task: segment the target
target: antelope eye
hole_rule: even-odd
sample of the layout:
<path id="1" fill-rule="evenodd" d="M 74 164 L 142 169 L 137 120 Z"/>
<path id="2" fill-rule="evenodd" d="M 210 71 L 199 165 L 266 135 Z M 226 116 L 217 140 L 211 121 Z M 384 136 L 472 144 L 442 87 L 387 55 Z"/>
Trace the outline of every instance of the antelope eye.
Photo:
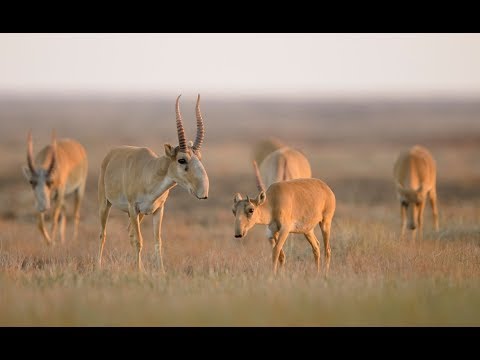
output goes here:
<path id="1" fill-rule="evenodd" d="M 29 182 L 32 186 L 36 186 L 37 184 L 37 182 L 33 180 L 30 180 Z"/>
<path id="2" fill-rule="evenodd" d="M 185 159 L 182 158 L 178 160 L 178 163 L 182 164 L 186 164 L 187 163 Z"/>
<path id="3" fill-rule="evenodd" d="M 235 216 L 236 214 L 236 213 L 235 209 L 232 209 L 232 212 Z"/>

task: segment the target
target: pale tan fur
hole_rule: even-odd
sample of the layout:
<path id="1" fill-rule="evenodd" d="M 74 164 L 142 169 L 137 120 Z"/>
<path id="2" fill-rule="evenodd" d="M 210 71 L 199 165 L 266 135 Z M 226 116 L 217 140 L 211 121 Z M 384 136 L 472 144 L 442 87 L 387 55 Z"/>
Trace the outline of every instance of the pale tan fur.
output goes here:
<path id="1" fill-rule="evenodd" d="M 335 210 L 336 202 L 334 194 L 327 184 L 318 179 L 312 178 L 308 179 L 295 179 L 273 183 L 266 191 L 262 191 L 255 199 L 243 199 L 241 195 L 237 193 L 234 197 L 234 204 L 232 209 L 235 216 L 235 237 L 244 237 L 255 224 L 266 224 L 275 242 L 272 253 L 273 270 L 276 274 L 278 261 L 283 265 L 283 261 L 281 255 L 283 247 L 287 238 L 290 233 L 302 233 L 311 245 L 316 264 L 317 272 L 320 272 L 320 250 L 319 243 L 314 233 L 315 224 L 319 224 L 323 236 L 326 261 L 326 268 L 325 275 L 328 275 L 331 253 L 329 241 L 331 225 Z"/>
<path id="2" fill-rule="evenodd" d="M 261 164 L 264 159 L 271 153 L 276 150 L 285 146 L 279 139 L 272 137 L 266 139 L 259 141 L 256 143 L 253 149 L 253 159 L 258 163 L 256 164 Z"/>
<path id="3" fill-rule="evenodd" d="M 425 203 L 428 197 L 431 205 L 435 230 L 439 230 L 436 184 L 436 164 L 430 152 L 422 146 L 417 145 L 406 151 L 401 153 L 396 161 L 394 168 L 394 176 L 396 187 L 398 197 L 400 201 L 402 225 L 401 232 L 403 238 L 407 225 L 407 217 L 408 219 L 408 226 L 413 232 L 413 239 L 416 238 L 418 227 L 420 239 L 423 235 L 423 218 Z"/>
<path id="4" fill-rule="evenodd" d="M 55 243 L 58 224 L 60 221 L 60 234 L 61 242 L 64 243 L 65 239 L 66 214 L 65 211 L 65 196 L 73 193 L 75 195 L 74 202 L 74 220 L 73 239 L 76 240 L 78 233 L 78 228 L 80 216 L 80 207 L 84 196 L 86 181 L 88 170 L 88 164 L 86 152 L 83 146 L 75 140 L 69 139 L 62 139 L 57 142 L 53 141 L 54 145 L 49 145 L 41 149 L 35 157 L 33 162 L 35 174 L 26 165 L 24 168 L 24 175 L 31 184 L 37 197 L 37 209 L 39 206 L 39 199 L 37 194 L 43 194 L 42 208 L 38 213 L 38 226 L 47 244 L 51 244 Z M 54 201 L 52 220 L 51 237 L 45 228 L 44 211 L 49 210 L 51 197 Z M 50 174 L 47 170 L 52 162 L 52 155 L 55 151 L 55 164 Z"/>
<path id="5" fill-rule="evenodd" d="M 208 195 L 208 177 L 201 161 L 200 146 L 203 140 L 203 122 L 201 118 L 199 107 L 199 97 L 197 101 L 197 140 L 187 145 L 181 120 L 177 97 L 177 128 L 180 144 L 186 146 L 183 152 L 181 146 L 174 147 L 169 144 L 165 144 L 165 156 L 159 156 L 149 149 L 144 147 L 122 146 L 112 149 L 106 156 L 102 162 L 98 185 L 99 214 L 101 223 L 100 244 L 97 266 L 101 267 L 103 250 L 106 238 L 106 225 L 111 205 L 121 210 L 128 213 L 130 218 L 129 231 L 129 237 L 136 247 L 136 259 L 138 270 L 144 271 L 141 256 L 141 250 L 143 246 L 143 239 L 140 229 L 140 225 L 144 215 L 153 215 L 153 227 L 156 244 L 157 264 L 161 271 L 165 273 L 162 256 L 162 248 L 161 229 L 165 203 L 171 189 L 178 184 L 200 199 L 206 199 Z"/>
<path id="6" fill-rule="evenodd" d="M 267 155 L 260 165 L 259 169 L 266 188 L 275 182 L 289 180 L 299 178 L 311 178 L 311 169 L 309 161 L 303 153 L 290 147 L 283 147 L 276 150 Z"/>

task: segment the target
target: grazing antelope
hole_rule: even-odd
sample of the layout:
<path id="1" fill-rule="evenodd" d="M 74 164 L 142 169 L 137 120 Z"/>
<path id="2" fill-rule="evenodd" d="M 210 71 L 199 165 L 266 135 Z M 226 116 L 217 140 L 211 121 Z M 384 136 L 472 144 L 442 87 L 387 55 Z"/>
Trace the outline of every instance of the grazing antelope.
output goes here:
<path id="1" fill-rule="evenodd" d="M 234 195 L 234 202 L 232 210 L 235 217 L 234 229 L 236 238 L 244 237 L 255 224 L 263 224 L 268 225 L 268 229 L 274 242 L 272 256 L 274 274 L 276 274 L 278 260 L 283 267 L 284 261 L 283 246 L 290 233 L 303 233 L 312 248 L 318 272 L 320 272 L 320 250 L 319 243 L 314 233 L 315 224 L 319 224 L 323 236 L 326 261 L 326 269 L 325 276 L 327 276 L 329 269 L 331 252 L 329 243 L 331 224 L 334 215 L 336 203 L 335 196 L 327 184 L 316 178 L 290 180 L 273 183 L 266 191 L 259 174 L 258 167 L 255 167 L 257 186 L 260 192 L 256 198 L 252 200 L 247 196 L 245 200 L 239 193 Z"/>
<path id="2" fill-rule="evenodd" d="M 430 152 L 422 146 L 417 145 L 400 154 L 394 165 L 394 177 L 396 185 L 397 194 L 400 201 L 401 209 L 402 226 L 401 235 L 404 236 L 408 217 L 408 228 L 413 230 L 413 239 L 416 239 L 417 227 L 420 231 L 420 238 L 422 238 L 423 232 L 423 216 L 426 198 L 428 197 L 432 209 L 435 231 L 439 231 L 436 185 L 436 164 Z"/>
<path id="3" fill-rule="evenodd" d="M 66 216 L 65 209 L 65 196 L 74 193 L 75 197 L 74 206 L 74 221 L 73 240 L 77 238 L 80 215 L 80 206 L 84 196 L 88 167 L 87 155 L 83 146 L 75 140 L 69 139 L 60 139 L 57 143 L 54 130 L 52 134 L 52 143 L 42 148 L 33 161 L 33 145 L 31 132 L 29 130 L 27 144 L 27 166 L 23 166 L 23 173 L 31 185 L 35 195 L 36 203 L 36 208 L 38 212 L 38 226 L 47 244 L 52 245 L 55 241 L 58 223 L 60 220 L 60 232 L 61 242 L 64 243 L 65 239 Z M 54 201 L 52 221 L 51 238 L 45 228 L 44 213 L 51 208 L 51 197 Z"/>
<path id="4" fill-rule="evenodd" d="M 258 142 L 257 143 L 253 150 L 253 159 L 260 165 L 265 158 L 265 157 L 274 151 L 284 146 L 282 142 L 274 137 L 271 137 Z"/>
<path id="5" fill-rule="evenodd" d="M 308 159 L 301 152 L 289 147 L 283 147 L 272 152 L 268 155 L 265 158 L 260 164 L 259 170 L 265 185 L 267 187 L 275 182 L 289 180 L 299 178 L 311 178 L 311 168 Z"/>
<path id="6" fill-rule="evenodd" d="M 102 163 L 98 186 L 99 214 L 101 223 L 100 244 L 97 266 L 101 267 L 103 249 L 106 239 L 106 225 L 111 205 L 129 214 L 130 219 L 129 230 L 129 237 L 136 247 L 136 255 L 138 270 L 144 271 L 141 256 L 143 241 L 140 226 L 143 216 L 153 214 L 153 228 L 156 245 L 157 263 L 162 272 L 165 272 L 163 264 L 161 230 L 164 208 L 170 190 L 178 184 L 199 199 L 208 199 L 209 181 L 205 168 L 202 163 L 200 150 L 204 137 L 204 126 L 200 108 L 200 95 L 198 95 L 196 107 L 197 132 L 195 142 L 187 144 L 179 106 L 179 95 L 176 101 L 176 121 L 179 146 L 175 147 L 169 144 L 164 144 L 165 156 L 159 156 L 149 149 L 144 147 L 122 146 L 114 148 L 107 154 Z"/>

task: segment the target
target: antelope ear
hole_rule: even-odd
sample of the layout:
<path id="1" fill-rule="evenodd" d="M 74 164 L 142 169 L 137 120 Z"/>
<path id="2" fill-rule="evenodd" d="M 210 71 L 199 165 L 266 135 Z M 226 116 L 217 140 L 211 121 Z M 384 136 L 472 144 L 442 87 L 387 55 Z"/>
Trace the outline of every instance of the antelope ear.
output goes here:
<path id="1" fill-rule="evenodd" d="M 234 204 L 235 204 L 243 199 L 240 193 L 236 193 L 234 196 Z"/>
<path id="2" fill-rule="evenodd" d="M 176 154 L 176 148 L 172 146 L 173 145 L 166 143 L 168 144 L 164 144 L 165 152 L 166 156 L 173 158 L 175 158 Z"/>
<path id="3" fill-rule="evenodd" d="M 30 180 L 32 176 L 32 174 L 28 166 L 22 166 L 22 171 L 24 175 L 27 180 Z"/>
<path id="4" fill-rule="evenodd" d="M 256 199 L 257 205 L 261 205 L 265 202 L 266 198 L 266 194 L 265 191 L 262 191 L 257 197 Z"/>

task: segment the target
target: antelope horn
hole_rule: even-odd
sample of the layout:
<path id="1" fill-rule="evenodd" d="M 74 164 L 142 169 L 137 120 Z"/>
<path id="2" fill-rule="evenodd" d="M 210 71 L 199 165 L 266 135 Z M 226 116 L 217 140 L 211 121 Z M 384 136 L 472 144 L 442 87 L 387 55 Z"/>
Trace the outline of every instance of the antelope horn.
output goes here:
<path id="1" fill-rule="evenodd" d="M 195 141 L 193 147 L 194 150 L 199 150 L 202 144 L 204 137 L 205 133 L 203 121 L 200 109 L 200 94 L 198 94 L 197 102 L 196 107 L 196 111 L 197 129 L 197 133 Z"/>
<path id="2" fill-rule="evenodd" d="M 49 167 L 47 171 L 47 176 L 50 176 L 52 172 L 55 167 L 56 163 L 56 152 L 57 148 L 56 143 L 56 134 L 55 130 L 52 130 L 52 134 L 51 149 L 52 149 L 51 156 L 51 161 Z"/>
<path id="3" fill-rule="evenodd" d="M 179 142 L 180 152 L 186 152 L 186 140 L 184 128 L 182 122 L 182 118 L 180 113 L 179 100 L 181 96 L 180 94 L 177 98 L 176 103 L 176 121 L 178 138 Z"/>
<path id="4" fill-rule="evenodd" d="M 34 174 L 36 174 L 35 168 L 33 162 L 33 144 L 32 140 L 31 129 L 28 133 L 27 142 L 27 163 L 31 173 Z"/>
<path id="5" fill-rule="evenodd" d="M 247 194 L 246 199 L 248 202 L 251 202 L 249 197 Z"/>
<path id="6" fill-rule="evenodd" d="M 265 185 L 263 184 L 257 163 L 254 159 L 253 161 L 253 165 L 254 165 L 256 181 L 257 187 L 259 191 L 265 191 Z"/>

